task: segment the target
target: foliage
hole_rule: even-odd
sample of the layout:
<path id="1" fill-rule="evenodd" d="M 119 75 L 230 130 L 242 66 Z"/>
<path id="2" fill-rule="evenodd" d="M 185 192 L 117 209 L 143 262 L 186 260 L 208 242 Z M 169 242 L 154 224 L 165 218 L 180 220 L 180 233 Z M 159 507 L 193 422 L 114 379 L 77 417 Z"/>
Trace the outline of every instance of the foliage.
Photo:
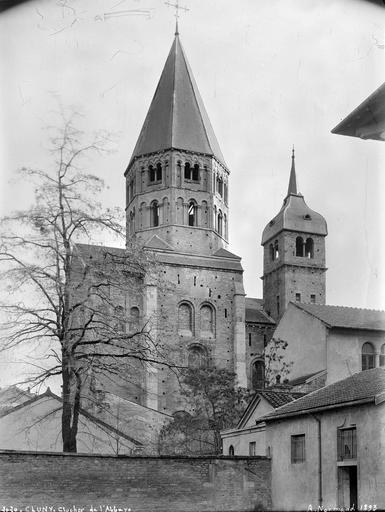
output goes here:
<path id="1" fill-rule="evenodd" d="M 214 367 L 208 368 L 195 368 L 186 370 L 182 379 L 182 393 L 186 400 L 185 410 L 174 414 L 174 420 L 162 429 L 160 440 L 160 453 L 192 454 L 200 453 L 221 454 L 222 450 L 220 431 L 235 426 L 245 408 L 247 398 L 249 394 L 247 390 L 236 386 L 236 374 L 228 370 Z"/>
<path id="2" fill-rule="evenodd" d="M 287 341 L 273 337 L 266 346 L 264 351 L 265 371 L 265 380 L 266 386 L 274 385 L 277 381 L 282 382 L 289 373 L 294 362 L 289 362 L 285 356 L 285 351 L 288 345 Z"/>
<path id="3" fill-rule="evenodd" d="M 105 134 L 97 133 L 89 142 L 85 141 L 85 134 L 76 129 L 72 118 L 63 120 L 63 127 L 54 130 L 51 140 L 51 152 L 52 164 L 46 169 L 23 168 L 20 172 L 22 180 L 31 180 L 35 187 L 33 205 L 25 210 L 16 212 L 2 220 L 3 229 L 0 248 L 1 278 L 8 286 L 0 305 L 7 319 L 3 327 L 1 349 L 23 346 L 44 352 L 44 360 L 34 364 L 36 372 L 30 379 L 36 386 L 55 376 L 61 376 L 63 398 L 62 431 L 64 451 L 76 451 L 79 412 L 82 394 L 91 379 L 106 374 L 122 377 L 121 361 L 135 362 L 128 377 L 138 370 L 138 365 L 165 362 L 161 348 L 152 338 L 150 319 L 127 326 L 126 297 L 140 292 L 144 276 L 153 264 L 145 253 L 133 244 L 126 251 L 79 244 L 98 235 L 109 233 L 119 236 L 123 235 L 122 214 L 118 209 L 105 209 L 96 199 L 105 188 L 102 179 L 83 171 L 91 153 L 102 154 L 109 150 L 110 141 Z"/>

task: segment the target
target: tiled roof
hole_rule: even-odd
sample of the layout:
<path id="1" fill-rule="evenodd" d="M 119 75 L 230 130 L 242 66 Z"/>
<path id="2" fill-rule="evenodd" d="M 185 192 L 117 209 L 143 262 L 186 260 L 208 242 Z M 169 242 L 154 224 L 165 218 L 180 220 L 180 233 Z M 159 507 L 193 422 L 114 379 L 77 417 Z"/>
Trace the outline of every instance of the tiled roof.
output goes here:
<path id="1" fill-rule="evenodd" d="M 270 404 L 274 408 L 276 408 L 291 402 L 296 399 L 303 396 L 303 393 L 293 393 L 285 391 L 276 390 L 262 389 L 263 390 L 256 391 L 243 414 L 238 423 L 237 428 L 243 428 L 253 413 L 255 409 L 259 402 L 260 397 L 265 398 Z"/>
<path id="2" fill-rule="evenodd" d="M 308 380 L 315 376 L 324 372 L 326 372 L 326 370 L 320 370 L 322 371 L 313 372 L 291 380 L 289 380 L 288 385 L 293 386 L 295 386 L 306 383 Z"/>
<path id="3" fill-rule="evenodd" d="M 373 401 L 378 394 L 385 393 L 385 368 L 376 368 L 357 373 L 352 376 L 320 389 L 309 394 L 277 409 L 261 419 L 265 421 L 270 421 L 290 416 L 295 416 L 305 414 L 314 410 L 339 407 L 356 402 L 365 401 Z"/>
<path id="4" fill-rule="evenodd" d="M 245 297 L 245 318 L 246 322 L 255 323 L 261 323 L 275 325 L 274 321 L 263 309 L 263 300 L 249 297 Z"/>
<path id="5" fill-rule="evenodd" d="M 324 305 L 293 303 L 296 307 L 309 313 L 322 321 L 331 327 L 338 327 L 355 329 L 376 330 L 385 330 L 385 312 L 383 311 L 348 307 Z"/>
<path id="6" fill-rule="evenodd" d="M 266 390 L 259 393 L 262 397 L 263 396 L 275 409 L 291 402 L 304 395 L 301 393 L 294 393 L 279 391 L 272 391 Z"/>
<path id="7" fill-rule="evenodd" d="M 240 273 L 243 269 L 240 260 L 227 257 L 216 257 L 206 256 L 168 252 L 161 252 L 157 254 L 157 260 L 162 263 L 184 266 L 185 267 L 199 267 L 219 269 L 239 271 Z"/>

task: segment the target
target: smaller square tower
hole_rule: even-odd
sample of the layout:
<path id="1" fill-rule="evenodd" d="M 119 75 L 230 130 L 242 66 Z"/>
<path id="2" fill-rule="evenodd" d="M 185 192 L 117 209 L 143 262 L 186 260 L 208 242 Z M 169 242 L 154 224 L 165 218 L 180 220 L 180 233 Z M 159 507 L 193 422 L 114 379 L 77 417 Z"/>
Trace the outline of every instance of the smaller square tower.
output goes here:
<path id="1" fill-rule="evenodd" d="M 325 238 L 327 234 L 327 225 L 325 219 L 318 213 L 310 209 L 306 204 L 303 195 L 297 191 L 294 148 L 293 151 L 288 192 L 280 211 L 268 224 L 264 229 L 261 243 L 264 249 L 263 296 L 265 311 L 278 322 L 290 301 L 308 303 L 325 304 L 326 297 L 325 264 Z"/>

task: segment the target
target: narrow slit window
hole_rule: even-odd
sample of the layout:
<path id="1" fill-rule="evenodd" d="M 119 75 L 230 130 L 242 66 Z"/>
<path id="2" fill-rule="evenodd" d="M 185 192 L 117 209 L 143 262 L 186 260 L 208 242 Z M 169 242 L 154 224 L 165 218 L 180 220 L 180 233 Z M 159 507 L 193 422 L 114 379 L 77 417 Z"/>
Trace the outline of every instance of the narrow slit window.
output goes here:
<path id="1" fill-rule="evenodd" d="M 189 203 L 188 210 L 188 225 L 191 226 L 196 226 L 197 224 L 197 207 L 195 202 L 194 201 L 190 201 Z"/>
<path id="2" fill-rule="evenodd" d="M 153 227 L 157 227 L 159 224 L 159 205 L 157 201 L 153 201 L 151 205 L 151 226 Z"/>

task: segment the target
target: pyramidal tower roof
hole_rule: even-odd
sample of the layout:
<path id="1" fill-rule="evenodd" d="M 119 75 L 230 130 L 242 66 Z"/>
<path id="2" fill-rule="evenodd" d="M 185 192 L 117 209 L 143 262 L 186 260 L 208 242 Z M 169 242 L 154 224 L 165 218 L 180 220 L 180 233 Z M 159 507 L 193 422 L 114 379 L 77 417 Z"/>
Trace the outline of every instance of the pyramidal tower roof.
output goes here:
<path id="1" fill-rule="evenodd" d="M 139 156 L 172 148 L 211 155 L 223 164 L 226 165 L 218 143 L 186 57 L 177 31 L 148 112 L 131 158 L 131 162 Z"/>

